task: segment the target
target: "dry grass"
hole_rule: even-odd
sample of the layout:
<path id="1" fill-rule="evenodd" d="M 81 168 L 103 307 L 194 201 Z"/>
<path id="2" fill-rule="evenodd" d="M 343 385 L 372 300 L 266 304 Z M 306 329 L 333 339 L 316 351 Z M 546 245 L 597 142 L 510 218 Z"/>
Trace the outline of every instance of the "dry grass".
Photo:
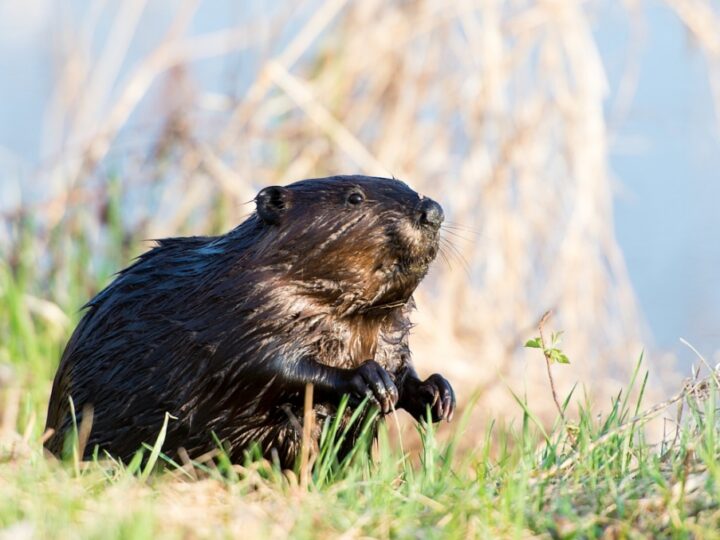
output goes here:
<path id="1" fill-rule="evenodd" d="M 684 24 L 694 39 L 695 43 L 702 52 L 705 58 L 715 105 L 715 112 L 720 126 L 720 9 L 717 4 L 706 0 L 666 0 L 667 4 L 673 9 Z"/>
<path id="2" fill-rule="evenodd" d="M 175 11 L 151 16 L 149 0 L 129 0 L 120 4 L 93 3 L 82 18 L 59 24 L 56 70 L 42 137 L 44 161 L 34 175 L 18 181 L 47 186 L 45 197 L 5 217 L 0 246 L 13 267 L 22 257 L 35 262 L 36 272 L 28 286 L 33 316 L 54 318 L 61 334 L 69 330 L 64 313 L 73 313 L 107 275 L 145 248 L 140 239 L 226 230 L 252 210 L 247 204 L 260 186 L 320 175 L 350 172 L 399 176 L 443 204 L 448 214 L 445 255 L 420 291 L 414 350 L 422 372 L 443 365 L 466 401 L 472 390 L 483 389 L 486 407 L 504 410 L 503 381 L 531 393 L 544 378 L 543 364 L 527 357 L 521 346 L 545 310 L 554 309 L 556 326 L 572 337 L 564 345 L 575 364 L 557 377 L 562 392 L 579 379 L 595 392 L 615 391 L 614 383 L 629 367 L 616 359 L 636 356 L 640 349 L 640 318 L 612 225 L 612 194 L 607 167 L 607 128 L 602 106 L 609 90 L 590 24 L 589 6 L 572 0 L 501 2 L 495 0 L 417 1 L 401 2 L 324 0 L 282 3 L 244 15 L 225 28 L 203 33 L 191 31 L 203 2 L 181 1 Z M 701 43 L 712 67 L 718 62 L 717 10 L 706 0 L 667 0 Z M 91 285 L 77 291 L 69 255 L 82 238 Z M 225 66 L 230 82 L 222 92 L 202 72 L 208 66 Z M 97 254 L 119 243 L 122 247 L 107 264 Z M 164 28 L 154 39 L 146 39 L 151 17 Z M 23 242 L 20 231 L 29 228 L 33 243 Z M 551 412 L 552 400 L 539 404 Z"/>

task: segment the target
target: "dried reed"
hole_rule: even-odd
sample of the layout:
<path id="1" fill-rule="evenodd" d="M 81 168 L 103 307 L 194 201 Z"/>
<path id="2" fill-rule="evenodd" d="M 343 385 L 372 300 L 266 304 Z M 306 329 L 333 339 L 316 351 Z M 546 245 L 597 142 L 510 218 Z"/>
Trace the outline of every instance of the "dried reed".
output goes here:
<path id="1" fill-rule="evenodd" d="M 344 1 L 285 2 L 217 31 L 193 35 L 190 29 L 201 1 L 183 1 L 154 45 L 136 57 L 131 52 L 138 36 L 146 32 L 148 1 L 134 0 L 111 6 L 97 3 L 84 19 L 62 29 L 54 93 L 49 103 L 43 137 L 45 161 L 30 182 L 44 182 L 47 198 L 6 217 L 2 248 L 12 254 L 20 219 L 31 214 L 37 226 L 34 253 L 48 273 L 63 277 L 64 251 L 50 244 L 79 233 L 87 236 L 91 252 L 108 241 L 107 204 L 114 178 L 120 179 L 121 222 L 131 246 L 126 256 L 144 248 L 132 239 L 221 230 L 236 223 L 252 209 L 246 204 L 259 186 L 333 173 L 393 174 L 443 203 L 448 217 L 443 258 L 418 294 L 419 308 L 414 346 L 421 371 L 429 372 L 440 362 L 465 396 L 478 387 L 487 389 L 486 403 L 497 403 L 493 388 L 501 379 L 516 385 L 544 384 L 543 365 L 521 349 L 543 311 L 554 309 L 556 326 L 566 331 L 565 349 L 575 364 L 558 378 L 561 394 L 576 379 L 596 390 L 627 372 L 639 351 L 640 321 L 621 252 L 614 237 L 611 188 L 607 166 L 607 130 L 602 108 L 608 89 L 586 6 L 573 0 L 502 2 L 495 0 Z M 713 60 L 716 91 L 719 50 L 717 12 L 704 0 L 668 0 Z M 222 95 L 194 67 L 200 62 L 243 67 Z M 48 299 L 66 305 L 62 287 L 46 291 Z M 101 17 L 112 18 L 108 34 L 99 37 Z"/>

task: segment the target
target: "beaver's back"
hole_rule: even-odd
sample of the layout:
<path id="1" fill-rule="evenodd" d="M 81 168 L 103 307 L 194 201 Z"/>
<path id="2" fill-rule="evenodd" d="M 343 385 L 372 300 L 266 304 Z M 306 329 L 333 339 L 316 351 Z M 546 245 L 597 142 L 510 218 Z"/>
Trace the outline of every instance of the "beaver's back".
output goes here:
<path id="1" fill-rule="evenodd" d="M 83 405 L 91 405 L 94 411 L 93 430 L 88 446 L 90 452 L 96 443 L 105 448 L 127 447 L 131 453 L 158 435 L 166 411 L 172 414 L 188 407 L 195 397 L 204 395 L 202 385 L 216 388 L 223 371 L 212 365 L 213 349 L 223 336 L 235 330 L 227 317 L 218 317 L 215 295 L 222 294 L 223 276 L 242 253 L 244 235 L 234 231 L 235 242 L 231 245 L 221 237 L 167 238 L 116 277 L 112 283 L 85 306 L 87 310 L 64 351 L 54 382 L 48 411 L 47 426 L 57 432 L 46 445 L 54 454 L 61 451 L 62 439 L 73 423 L 68 397 L 72 396 L 77 422 L 81 422 Z M 234 283 L 234 293 L 243 295 L 241 284 Z"/>

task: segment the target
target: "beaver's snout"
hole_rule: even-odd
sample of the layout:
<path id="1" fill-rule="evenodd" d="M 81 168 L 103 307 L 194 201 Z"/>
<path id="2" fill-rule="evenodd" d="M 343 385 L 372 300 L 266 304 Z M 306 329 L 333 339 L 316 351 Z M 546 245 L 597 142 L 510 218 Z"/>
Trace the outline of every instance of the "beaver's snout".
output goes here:
<path id="1" fill-rule="evenodd" d="M 420 198 L 412 208 L 409 219 L 396 222 L 391 230 L 391 237 L 399 248 L 397 255 L 402 264 L 403 279 L 407 279 L 409 275 L 415 276 L 418 282 L 425 274 L 429 265 L 435 257 L 439 248 L 440 229 L 444 219 L 444 213 L 442 207 L 435 201 L 429 198 Z"/>
<path id="2" fill-rule="evenodd" d="M 435 201 L 429 198 L 423 198 L 418 209 L 418 220 L 421 225 L 427 227 L 437 230 L 439 229 L 444 219 L 444 213 L 442 207 Z"/>

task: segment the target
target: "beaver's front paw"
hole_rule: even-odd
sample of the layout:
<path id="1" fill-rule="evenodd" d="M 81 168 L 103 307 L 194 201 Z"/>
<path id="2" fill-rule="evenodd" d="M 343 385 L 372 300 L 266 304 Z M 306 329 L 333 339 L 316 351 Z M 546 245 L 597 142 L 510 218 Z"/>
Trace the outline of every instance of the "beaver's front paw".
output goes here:
<path id="1" fill-rule="evenodd" d="M 361 399 L 365 397 L 369 397 L 371 402 L 378 406 L 383 414 L 388 414 L 393 408 L 398 400 L 398 390 L 386 370 L 373 360 L 368 360 L 353 371 L 349 384 L 352 394 Z"/>
<path id="2" fill-rule="evenodd" d="M 419 400 L 421 419 L 426 419 L 426 407 L 430 406 L 432 422 L 437 422 L 441 420 L 451 421 L 455 412 L 456 404 L 455 394 L 450 384 L 445 378 L 438 374 L 433 374 L 424 381 L 419 384 L 415 398 Z"/>

